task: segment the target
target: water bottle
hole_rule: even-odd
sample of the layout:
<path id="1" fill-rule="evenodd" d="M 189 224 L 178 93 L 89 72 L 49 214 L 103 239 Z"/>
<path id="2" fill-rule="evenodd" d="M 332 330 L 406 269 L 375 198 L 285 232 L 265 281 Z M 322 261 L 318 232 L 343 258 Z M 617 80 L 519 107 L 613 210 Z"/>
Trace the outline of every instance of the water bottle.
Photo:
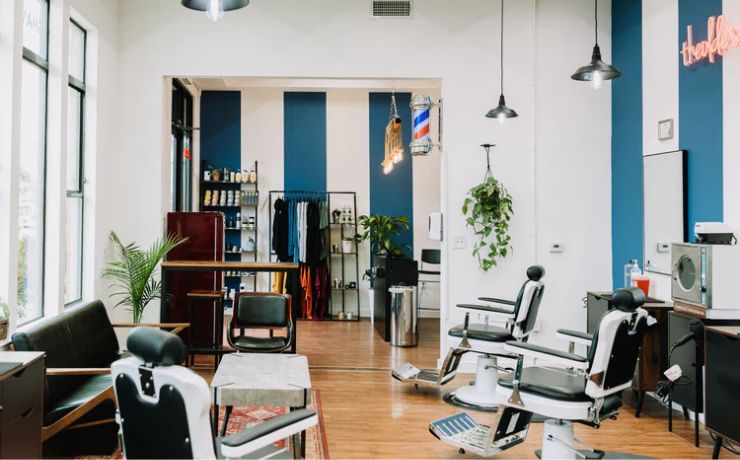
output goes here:
<path id="1" fill-rule="evenodd" d="M 638 276 L 642 274 L 641 273 L 637 260 L 638 259 L 631 259 L 628 264 L 625 265 L 624 278 L 624 287 L 627 288 L 632 286 L 633 274 Z"/>

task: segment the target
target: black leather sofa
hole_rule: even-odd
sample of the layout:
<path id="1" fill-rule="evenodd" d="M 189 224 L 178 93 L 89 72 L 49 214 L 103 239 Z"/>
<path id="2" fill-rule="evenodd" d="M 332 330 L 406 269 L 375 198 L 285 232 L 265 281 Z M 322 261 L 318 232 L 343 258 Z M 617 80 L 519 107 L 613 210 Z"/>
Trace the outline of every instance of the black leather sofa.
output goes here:
<path id="1" fill-rule="evenodd" d="M 117 426 L 114 419 L 115 405 L 110 374 L 110 364 L 119 358 L 119 344 L 103 303 L 98 300 L 75 308 L 56 317 L 49 319 L 13 335 L 12 341 L 16 351 L 42 351 L 46 353 L 47 374 L 44 391 L 44 457 L 112 454 L 117 445 Z M 75 413 L 71 412 L 78 408 L 83 408 Z"/>

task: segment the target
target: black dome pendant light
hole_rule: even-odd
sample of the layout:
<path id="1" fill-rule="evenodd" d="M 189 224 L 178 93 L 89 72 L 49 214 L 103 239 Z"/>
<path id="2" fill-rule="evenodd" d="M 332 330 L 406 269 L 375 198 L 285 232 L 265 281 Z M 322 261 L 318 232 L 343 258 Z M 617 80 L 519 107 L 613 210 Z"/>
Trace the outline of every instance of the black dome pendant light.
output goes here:
<path id="1" fill-rule="evenodd" d="M 206 12 L 207 17 L 215 22 L 222 17 L 224 12 L 239 9 L 245 7 L 249 4 L 249 0 L 181 0 L 182 5 L 190 9 Z"/>
<path id="2" fill-rule="evenodd" d="M 507 118 L 513 118 L 518 117 L 518 113 L 512 109 L 507 107 L 505 101 L 505 97 L 503 93 L 503 53 L 504 23 L 504 0 L 501 0 L 501 20 L 500 59 L 500 89 L 501 93 L 499 99 L 498 106 L 488 111 L 485 117 L 498 119 L 500 124 L 503 124 Z"/>
<path id="3" fill-rule="evenodd" d="M 601 60 L 601 54 L 598 42 L 598 0 L 594 0 L 595 6 L 594 16 L 595 22 L 595 43 L 592 54 L 591 62 L 587 65 L 581 67 L 570 77 L 574 80 L 581 81 L 590 81 L 595 89 L 599 89 L 604 80 L 611 80 L 620 77 L 622 74 L 617 68 L 612 65 L 605 63 Z"/>

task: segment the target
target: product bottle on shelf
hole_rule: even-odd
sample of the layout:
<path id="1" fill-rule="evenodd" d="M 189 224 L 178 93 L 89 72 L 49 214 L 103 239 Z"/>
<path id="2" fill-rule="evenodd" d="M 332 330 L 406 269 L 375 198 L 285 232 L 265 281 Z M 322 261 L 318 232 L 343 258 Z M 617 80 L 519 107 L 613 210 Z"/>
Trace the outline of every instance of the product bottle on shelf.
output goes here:
<path id="1" fill-rule="evenodd" d="M 237 212 L 236 215 L 235 228 L 241 228 L 241 216 L 239 212 Z"/>

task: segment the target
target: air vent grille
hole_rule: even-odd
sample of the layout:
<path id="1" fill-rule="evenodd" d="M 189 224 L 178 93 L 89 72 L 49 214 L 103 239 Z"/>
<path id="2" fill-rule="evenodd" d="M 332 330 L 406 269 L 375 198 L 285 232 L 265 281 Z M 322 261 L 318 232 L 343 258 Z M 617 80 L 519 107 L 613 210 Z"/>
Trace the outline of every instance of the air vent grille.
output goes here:
<path id="1" fill-rule="evenodd" d="M 372 0 L 372 17 L 376 18 L 395 17 L 410 18 L 412 14 L 412 5 L 411 0 L 400 1 L 398 0 L 394 1 L 388 0 Z"/>

